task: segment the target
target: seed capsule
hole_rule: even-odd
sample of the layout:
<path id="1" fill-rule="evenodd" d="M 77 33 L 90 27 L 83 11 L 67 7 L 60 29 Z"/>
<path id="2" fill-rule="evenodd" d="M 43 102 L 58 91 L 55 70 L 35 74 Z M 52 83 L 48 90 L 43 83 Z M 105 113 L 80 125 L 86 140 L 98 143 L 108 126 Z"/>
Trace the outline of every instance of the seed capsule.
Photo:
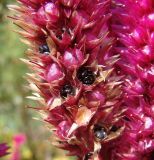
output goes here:
<path id="1" fill-rule="evenodd" d="M 60 35 L 55 36 L 60 40 L 62 40 L 62 36 Z"/>
<path id="2" fill-rule="evenodd" d="M 94 130 L 94 133 L 95 137 L 101 140 L 107 137 L 107 133 L 105 128 L 101 127 L 96 128 L 98 127 L 96 127 Z"/>
<path id="3" fill-rule="evenodd" d="M 95 76 L 93 72 L 94 71 L 92 71 L 88 68 L 86 67 L 82 67 L 84 68 L 80 68 L 77 73 L 77 78 L 84 84 L 89 85 L 93 84 L 95 80 Z"/>
<path id="4" fill-rule="evenodd" d="M 69 95 L 73 95 L 74 94 L 74 90 L 72 86 L 69 84 L 64 85 L 61 89 L 60 92 L 61 97 L 65 98 Z"/>
<path id="5" fill-rule="evenodd" d="M 110 131 L 115 132 L 118 130 L 118 127 L 114 125 L 113 125 L 110 130 Z"/>
<path id="6" fill-rule="evenodd" d="M 50 50 L 47 44 L 44 44 L 39 47 L 39 52 L 43 54 L 46 53 L 44 54 L 49 54 Z"/>
<path id="7" fill-rule="evenodd" d="M 91 158 L 92 154 L 93 153 L 89 153 L 85 155 L 84 160 L 89 160 Z"/>

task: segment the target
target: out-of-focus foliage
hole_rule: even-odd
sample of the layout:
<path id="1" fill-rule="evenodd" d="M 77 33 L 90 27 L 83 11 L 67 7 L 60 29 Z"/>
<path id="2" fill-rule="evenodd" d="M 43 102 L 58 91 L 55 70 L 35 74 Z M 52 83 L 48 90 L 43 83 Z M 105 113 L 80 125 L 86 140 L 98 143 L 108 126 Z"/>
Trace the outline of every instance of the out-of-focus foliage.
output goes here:
<path id="1" fill-rule="evenodd" d="M 26 65 L 20 62 L 19 58 L 24 56 L 24 51 L 26 50 L 26 46 L 22 44 L 19 40 L 20 37 L 16 33 L 12 31 L 17 29 L 10 21 L 7 17 L 7 15 L 11 15 L 7 8 L 7 4 L 15 3 L 15 0 L 0 0 L 0 142 L 8 142 L 12 147 L 12 137 L 19 133 L 24 133 L 27 138 L 26 144 L 21 148 L 22 160 L 64 160 L 69 159 L 64 156 L 64 154 L 61 150 L 57 150 L 51 146 L 50 141 L 50 134 L 47 135 L 48 132 L 43 123 L 39 121 L 33 120 L 32 117 L 37 117 L 38 113 L 32 110 L 25 107 L 29 102 L 30 105 L 30 100 L 26 100 L 26 96 L 30 94 L 24 86 L 26 86 L 26 81 L 23 77 L 27 71 Z M 5 160 L 11 159 L 7 156 L 2 159 Z"/>

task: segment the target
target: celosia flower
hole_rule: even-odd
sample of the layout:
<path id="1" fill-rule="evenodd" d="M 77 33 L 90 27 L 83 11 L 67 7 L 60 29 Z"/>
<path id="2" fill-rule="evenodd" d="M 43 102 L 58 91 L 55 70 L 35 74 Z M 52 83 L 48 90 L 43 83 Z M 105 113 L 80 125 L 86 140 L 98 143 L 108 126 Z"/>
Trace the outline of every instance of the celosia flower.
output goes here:
<path id="1" fill-rule="evenodd" d="M 8 151 L 9 148 L 7 144 L 5 143 L 1 143 L 0 146 L 0 157 L 2 157 L 10 153 Z"/>
<path id="2" fill-rule="evenodd" d="M 88 0 L 69 0 L 65 1 L 59 0 L 50 2 L 45 0 L 41 1 L 36 0 L 34 1 L 20 0 L 21 4 L 20 7 L 14 6 L 10 6 L 11 9 L 15 9 L 21 16 L 13 16 L 14 22 L 24 30 L 19 32 L 27 41 L 23 40 L 30 45 L 30 49 L 28 53 L 29 60 L 24 60 L 36 74 L 28 74 L 28 80 L 32 89 L 38 92 L 40 94 L 33 94 L 37 97 L 29 97 L 39 101 L 42 105 L 38 108 L 44 112 L 44 120 L 53 126 L 53 131 L 58 138 L 54 139 L 58 142 L 59 147 L 69 151 L 69 155 L 74 155 L 81 159 L 98 158 L 101 149 L 121 135 L 124 129 L 124 124 L 122 120 L 122 116 L 125 110 L 122 104 L 121 79 L 122 77 L 113 72 L 114 68 L 114 65 L 118 59 L 118 55 L 113 55 L 111 51 L 112 44 L 115 43 L 113 38 L 109 34 L 108 21 L 111 16 L 109 8 L 111 4 L 109 0 L 96 1 Z"/>
<path id="3" fill-rule="evenodd" d="M 153 159 L 154 148 L 153 133 L 154 121 L 153 117 L 154 77 L 154 58 L 153 53 L 154 49 L 153 45 L 154 41 L 154 2 L 150 0 L 71 0 L 19 0 L 21 6 L 10 6 L 11 9 L 18 12 L 13 18 L 14 23 L 24 29 L 18 32 L 24 37 L 23 41 L 30 47 L 27 53 L 29 60 L 22 60 L 29 65 L 33 73 L 27 74 L 27 78 L 30 84 L 30 88 L 35 91 L 34 96 L 28 97 L 41 103 L 38 109 L 42 112 L 44 120 L 50 124 L 55 136 L 56 145 L 59 147 L 69 151 L 68 155 L 73 155 L 82 160 L 94 159 L 105 160 L 149 160 Z"/>

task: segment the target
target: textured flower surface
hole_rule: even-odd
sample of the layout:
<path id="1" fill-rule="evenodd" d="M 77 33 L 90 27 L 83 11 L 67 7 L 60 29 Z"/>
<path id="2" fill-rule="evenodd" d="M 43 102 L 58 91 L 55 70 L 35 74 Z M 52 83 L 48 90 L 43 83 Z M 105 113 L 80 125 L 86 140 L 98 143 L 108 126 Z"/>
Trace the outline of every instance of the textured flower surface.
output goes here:
<path id="1" fill-rule="evenodd" d="M 0 157 L 2 157 L 10 153 L 8 151 L 9 148 L 7 144 L 5 143 L 1 143 L 0 146 Z"/>
<path id="2" fill-rule="evenodd" d="M 154 112 L 153 107 L 154 103 L 153 99 L 154 69 L 153 71 L 154 63 L 154 56 L 153 52 L 154 46 L 153 36 L 154 30 L 154 0 L 114 0 L 112 7 L 113 18 L 112 16 L 112 30 L 118 39 L 117 44 L 115 48 L 117 53 L 120 53 L 121 58 L 118 63 L 119 74 L 125 75 L 123 94 L 124 92 L 124 98 L 123 100 L 126 107 L 127 108 L 125 120 L 126 121 L 125 126 L 125 131 L 116 146 L 113 150 L 112 154 L 112 159 L 121 160 L 150 160 L 154 159 L 154 138 L 153 140 Z"/>
<path id="3" fill-rule="evenodd" d="M 74 155 L 80 160 L 86 160 L 90 159 L 99 160 L 150 160 L 154 159 L 154 137 L 153 133 L 154 123 L 154 106 L 153 102 L 154 94 L 154 44 L 154 4 L 153 0 L 73 0 L 19 0 L 20 6 L 10 5 L 9 8 L 17 12 L 16 16 L 11 17 L 16 25 L 23 29 L 17 32 L 23 36 L 23 42 L 30 46 L 27 52 L 28 60 L 22 59 L 29 66 L 32 71 L 27 77 L 30 88 L 35 92 L 29 98 L 39 101 L 39 105 L 37 108 L 43 116 L 44 121 L 48 123 L 55 136 L 53 140 L 53 144 L 68 151 L 68 155 Z"/>

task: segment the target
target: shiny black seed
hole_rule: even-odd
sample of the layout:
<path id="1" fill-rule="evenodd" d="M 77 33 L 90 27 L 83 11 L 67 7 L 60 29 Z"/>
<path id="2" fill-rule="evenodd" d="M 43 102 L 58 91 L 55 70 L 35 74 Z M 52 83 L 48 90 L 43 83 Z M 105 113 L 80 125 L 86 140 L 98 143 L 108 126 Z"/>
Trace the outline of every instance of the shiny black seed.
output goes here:
<path id="1" fill-rule="evenodd" d="M 149 95 L 145 93 L 144 95 L 143 93 L 143 97 L 146 103 L 151 104 L 151 99 Z"/>
<path id="2" fill-rule="evenodd" d="M 49 48 L 47 44 L 42 44 L 44 45 L 39 46 L 39 52 L 43 54 L 44 53 L 48 54 L 50 52 Z"/>
<path id="3" fill-rule="evenodd" d="M 62 36 L 60 35 L 55 36 L 60 40 L 62 40 Z"/>
<path id="4" fill-rule="evenodd" d="M 58 140 L 59 144 L 63 144 L 63 141 L 59 141 Z"/>
<path id="5" fill-rule="evenodd" d="M 103 128 L 97 127 L 94 129 L 94 133 L 95 137 L 101 140 L 107 137 L 107 133 L 105 129 L 106 128 L 101 127 Z"/>
<path id="6" fill-rule="evenodd" d="M 63 27 L 61 31 L 63 32 L 61 33 L 65 33 L 65 32 L 69 34 L 70 36 L 70 30 L 64 27 Z"/>
<path id="7" fill-rule="evenodd" d="M 69 95 L 73 95 L 74 94 L 74 90 L 72 86 L 69 84 L 64 85 L 61 89 L 60 92 L 61 97 L 65 98 Z"/>
<path id="8" fill-rule="evenodd" d="M 95 80 L 96 79 L 92 76 L 86 76 L 88 77 L 84 77 L 83 82 L 84 84 L 89 85 L 93 84 Z"/>
<path id="9" fill-rule="evenodd" d="M 115 132 L 118 130 L 118 127 L 114 125 L 113 125 L 110 130 L 110 131 Z"/>
<path id="10" fill-rule="evenodd" d="M 127 117 L 125 115 L 124 120 L 127 121 L 132 121 Z"/>
<path id="11" fill-rule="evenodd" d="M 77 73 L 77 78 L 84 84 L 89 85 L 93 84 L 95 80 L 95 76 L 93 72 L 93 70 L 92 72 L 89 68 L 83 67 L 84 68 L 80 68 Z"/>
<path id="12" fill-rule="evenodd" d="M 84 160 L 89 160 L 91 158 L 92 154 L 93 153 L 89 153 L 85 155 Z"/>
<path id="13" fill-rule="evenodd" d="M 62 34 L 63 33 L 67 30 L 66 29 L 64 26 L 61 30 Z"/>

